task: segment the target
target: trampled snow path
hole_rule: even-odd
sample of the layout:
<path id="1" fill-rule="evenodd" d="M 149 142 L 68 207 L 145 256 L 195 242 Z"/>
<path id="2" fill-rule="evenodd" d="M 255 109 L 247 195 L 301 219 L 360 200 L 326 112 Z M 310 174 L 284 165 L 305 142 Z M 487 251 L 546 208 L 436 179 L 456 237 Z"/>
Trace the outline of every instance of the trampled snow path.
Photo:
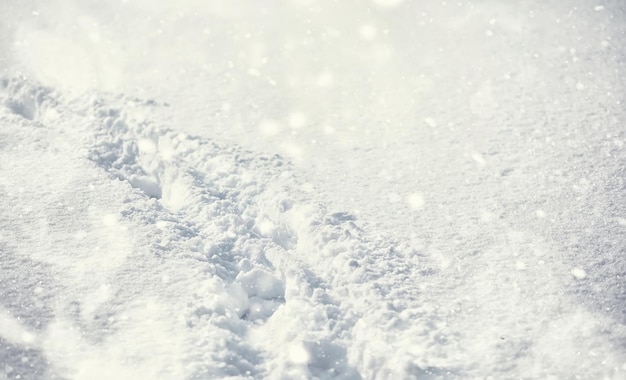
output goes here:
<path id="1" fill-rule="evenodd" d="M 0 335 L 8 349 L 2 358 L 6 375 L 49 378 L 207 378 L 223 377 L 320 378 L 401 377 L 423 373 L 453 374 L 463 363 L 446 358 L 441 320 L 432 306 L 419 301 L 421 270 L 414 252 L 397 252 L 393 243 L 364 232 L 349 214 L 328 212 L 323 205 L 311 202 L 310 189 L 295 182 L 288 165 L 278 157 L 265 157 L 153 126 L 145 116 L 155 104 L 126 98 L 78 100 L 64 103 L 60 94 L 16 80 L 4 80 L 2 172 L 4 218 L 2 242 L 3 262 L 2 289 L 14 289 L 12 294 L 5 291 Z"/>
<path id="2" fill-rule="evenodd" d="M 437 277 L 436 265 L 405 242 L 398 244 L 363 228 L 350 213 L 330 211 L 318 201 L 310 184 L 299 183 L 290 164 L 278 156 L 268 157 L 173 131 L 151 119 L 152 109 L 166 107 L 151 101 L 105 95 L 69 100 L 54 91 L 14 79 L 4 79 L 3 87 L 1 167 L 3 232 L 1 237 L 3 302 L 0 317 L 3 370 L 8 377 L 89 379 L 106 378 L 411 378 L 464 378 L 489 373 L 528 373 L 532 376 L 571 374 L 573 366 L 586 375 L 617 375 L 624 361 L 619 338 L 626 334 L 622 326 L 549 291 L 563 282 L 558 276 L 568 272 L 555 267 L 550 278 L 536 276 L 525 282 L 547 290 L 539 303 L 527 299 L 517 280 L 491 291 L 480 283 L 473 289 L 453 289 L 454 279 Z M 493 315 L 494 331 L 473 332 L 475 317 Z M 472 311 L 473 297 L 481 298 L 491 312 Z M 501 276 L 493 266 L 484 268 L 485 276 Z M 536 326 L 532 318 L 539 313 L 542 325 Z M 523 314 L 512 320 L 508 309 Z"/>
<path id="3" fill-rule="evenodd" d="M 624 45 L 624 4 L 620 1 L 431 2 L 371 1 L 368 7 L 339 1 L 171 1 L 9 0 L 0 3 L 0 69 L 12 75 L 0 85 L 0 247 L 0 377 L 89 379 L 134 378 L 453 378 L 623 378 L 626 367 L 625 217 Z M 16 77 L 38 78 L 50 88 Z"/>

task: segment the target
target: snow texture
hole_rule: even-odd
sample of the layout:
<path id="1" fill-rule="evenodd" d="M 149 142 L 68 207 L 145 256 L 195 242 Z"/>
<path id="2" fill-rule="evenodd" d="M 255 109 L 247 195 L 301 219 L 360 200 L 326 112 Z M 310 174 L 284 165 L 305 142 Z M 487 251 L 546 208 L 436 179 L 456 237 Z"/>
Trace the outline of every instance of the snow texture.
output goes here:
<path id="1" fill-rule="evenodd" d="M 620 1 L 432 2 L 373 0 L 362 4 L 317 0 L 251 2 L 114 0 L 109 2 L 61 0 L 29 1 L 6 0 L 0 6 L 0 378 L 15 379 L 546 379 L 620 379 L 626 377 L 626 110 L 626 8 Z"/>

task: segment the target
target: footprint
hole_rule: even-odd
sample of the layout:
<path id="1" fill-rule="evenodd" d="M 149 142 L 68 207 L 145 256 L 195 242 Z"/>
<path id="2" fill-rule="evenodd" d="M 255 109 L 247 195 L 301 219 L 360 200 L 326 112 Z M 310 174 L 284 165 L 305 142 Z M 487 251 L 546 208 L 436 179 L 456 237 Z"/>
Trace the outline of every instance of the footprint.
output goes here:
<path id="1" fill-rule="evenodd" d="M 265 321 L 274 314 L 278 307 L 285 302 L 285 285 L 283 281 L 272 274 L 260 268 L 253 268 L 252 270 L 238 275 L 236 281 L 240 284 L 248 298 L 248 308 L 243 314 L 241 318 L 245 320 L 261 323 Z"/>
<path id="2" fill-rule="evenodd" d="M 339 225 L 345 222 L 353 221 L 357 220 L 355 216 L 349 213 L 345 212 L 338 212 L 327 216 L 324 219 L 324 224 L 331 225 Z"/>
<path id="3" fill-rule="evenodd" d="M 138 189 L 150 198 L 161 199 L 162 195 L 162 191 L 161 186 L 158 180 L 151 176 L 134 174 L 129 176 L 127 180 L 132 187 Z"/>
<path id="4" fill-rule="evenodd" d="M 43 87 L 33 86 L 28 86 L 24 83 L 17 80 L 2 79 L 0 82 L 0 89 L 7 92 L 10 95 L 8 99 L 4 101 L 5 106 L 13 113 L 29 120 L 34 120 L 39 116 L 41 109 L 47 101 L 50 90 Z"/>

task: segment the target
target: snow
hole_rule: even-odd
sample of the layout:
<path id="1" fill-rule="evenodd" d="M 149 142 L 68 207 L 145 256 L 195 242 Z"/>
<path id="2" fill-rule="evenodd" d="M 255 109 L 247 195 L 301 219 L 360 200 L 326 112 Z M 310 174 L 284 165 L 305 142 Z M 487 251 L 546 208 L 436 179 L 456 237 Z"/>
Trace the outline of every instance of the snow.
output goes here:
<path id="1" fill-rule="evenodd" d="M 3 1 L 0 6 L 0 379 L 183 379 L 228 378 L 311 379 L 624 378 L 626 370 L 626 248 L 624 65 L 625 7 L 619 0 L 585 4 L 573 0 L 546 2 L 417 2 L 378 0 L 362 4 L 316 0 L 252 2 L 115 0 L 108 2 L 64 0 Z"/>

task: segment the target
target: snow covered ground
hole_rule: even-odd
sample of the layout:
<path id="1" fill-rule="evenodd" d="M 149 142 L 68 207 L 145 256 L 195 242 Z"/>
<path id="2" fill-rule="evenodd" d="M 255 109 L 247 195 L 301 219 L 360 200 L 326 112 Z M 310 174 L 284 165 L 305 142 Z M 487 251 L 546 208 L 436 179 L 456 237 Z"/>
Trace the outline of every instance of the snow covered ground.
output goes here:
<path id="1" fill-rule="evenodd" d="M 215 378 L 322 379 L 626 379 L 626 4 L 619 0 L 477 1 L 186 0 L 170 1 L 126 0 L 0 0 L 0 375 L 10 379 L 211 379 Z"/>

